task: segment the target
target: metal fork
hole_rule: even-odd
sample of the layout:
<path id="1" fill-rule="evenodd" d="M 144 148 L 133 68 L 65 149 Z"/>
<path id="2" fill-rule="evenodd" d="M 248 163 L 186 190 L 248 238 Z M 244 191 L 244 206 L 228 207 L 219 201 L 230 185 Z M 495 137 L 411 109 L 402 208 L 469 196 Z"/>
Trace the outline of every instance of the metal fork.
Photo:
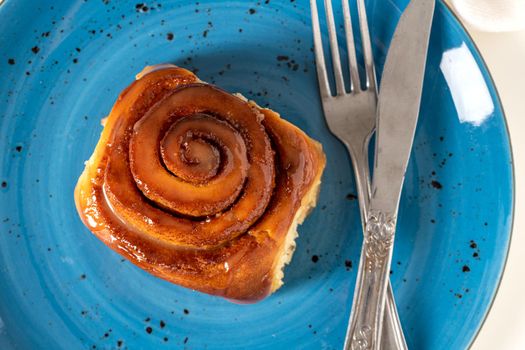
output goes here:
<path id="1" fill-rule="evenodd" d="M 350 87 L 350 92 L 346 91 L 341 63 L 331 0 L 324 0 L 334 75 L 336 95 L 332 94 L 330 87 L 324 55 L 316 0 L 310 0 L 317 72 L 320 92 L 325 118 L 331 132 L 346 146 L 351 158 L 357 190 L 362 224 L 364 229 L 366 225 L 366 216 L 370 194 L 370 174 L 368 158 L 368 147 L 371 136 L 375 128 L 376 118 L 377 90 L 376 79 L 364 0 L 357 0 L 358 11 L 366 78 L 366 86 L 362 90 L 359 74 L 349 6 L 348 0 L 342 0 L 342 6 L 348 54 Z M 390 283 L 387 290 L 381 346 L 382 349 L 407 349 L 406 341 L 403 334 Z M 355 339 L 353 344 L 359 344 L 356 350 L 369 349 L 366 334 L 362 334 L 362 339 Z M 351 342 L 347 332 L 344 348 L 349 350 Z M 356 309 L 356 305 L 352 305 L 352 310 Z"/>

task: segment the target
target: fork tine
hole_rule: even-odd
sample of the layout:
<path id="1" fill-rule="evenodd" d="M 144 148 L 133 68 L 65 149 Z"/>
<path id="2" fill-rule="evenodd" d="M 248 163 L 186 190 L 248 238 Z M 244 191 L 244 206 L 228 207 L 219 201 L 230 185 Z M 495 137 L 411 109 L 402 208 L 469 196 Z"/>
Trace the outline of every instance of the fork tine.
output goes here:
<path id="1" fill-rule="evenodd" d="M 331 95 L 328 79 L 323 49 L 319 19 L 317 5 L 315 0 L 310 0 L 311 13 L 313 33 L 314 39 L 314 47 L 316 59 L 316 67 L 320 92 L 322 98 L 330 97 Z"/>
<path id="2" fill-rule="evenodd" d="M 368 24 L 365 5 L 363 0 L 357 0 L 358 7 L 358 11 L 361 34 L 362 43 L 366 74 L 366 86 L 368 89 L 375 90 L 376 88 L 376 78 L 373 59 L 369 30 L 368 29 Z"/>
<path id="3" fill-rule="evenodd" d="M 324 0 L 327 20 L 327 24 L 329 33 L 330 44 L 332 59 L 337 95 L 341 95 L 345 94 L 345 89 L 338 46 L 337 35 L 333 13 L 332 5 L 331 0 Z"/>
<path id="4" fill-rule="evenodd" d="M 357 91 L 361 90 L 360 85 L 359 75 L 356 56 L 355 44 L 352 26 L 352 23 L 348 0 L 342 0 L 342 4 L 345 30 L 348 55 L 349 66 L 350 76 L 350 87 L 351 91 Z"/>

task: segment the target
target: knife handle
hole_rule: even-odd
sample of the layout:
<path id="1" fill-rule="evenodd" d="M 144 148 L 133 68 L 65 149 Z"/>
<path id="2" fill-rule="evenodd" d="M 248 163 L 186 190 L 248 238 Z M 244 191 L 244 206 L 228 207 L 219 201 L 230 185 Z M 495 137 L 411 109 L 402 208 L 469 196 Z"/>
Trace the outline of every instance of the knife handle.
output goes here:
<path id="1" fill-rule="evenodd" d="M 390 267 L 392 255 L 396 224 L 396 216 L 386 212 L 370 209 L 367 215 L 367 221 L 356 285 L 353 308 L 347 337 L 350 341 L 345 344 L 345 350 L 357 350 L 380 349 L 380 343 L 385 304 L 386 292 L 388 284 Z"/>
<path id="2" fill-rule="evenodd" d="M 361 148 L 352 148 L 348 146 L 348 150 L 351 155 L 352 162 L 356 184 L 357 194 L 359 200 L 359 204 L 363 235 L 365 234 L 369 203 L 370 199 L 370 182 L 369 165 L 368 148 L 369 140 L 365 140 Z M 382 331 L 381 343 L 380 350 L 407 350 L 408 348 L 403 332 L 396 306 L 392 288 L 389 282 L 386 292 L 385 308 Z M 345 344 L 350 343 L 350 339 L 348 333 L 345 339 Z M 349 326 L 353 318 L 349 318 Z M 355 308 L 352 305 L 352 310 Z"/>

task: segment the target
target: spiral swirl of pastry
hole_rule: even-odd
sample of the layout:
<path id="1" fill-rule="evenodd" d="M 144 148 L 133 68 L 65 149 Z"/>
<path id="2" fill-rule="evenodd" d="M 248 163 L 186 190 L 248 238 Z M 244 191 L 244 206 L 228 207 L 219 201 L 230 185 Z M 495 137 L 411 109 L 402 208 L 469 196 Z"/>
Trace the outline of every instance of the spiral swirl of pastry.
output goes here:
<path id="1" fill-rule="evenodd" d="M 191 84 L 177 90 L 154 105 L 134 125 L 131 133 L 123 132 L 127 129 L 122 125 L 122 132 L 116 130 L 109 155 L 104 190 L 107 198 L 119 217 L 128 222 L 132 222 L 136 228 L 164 241 L 185 247 L 199 248 L 216 246 L 222 244 L 244 232 L 264 213 L 273 191 L 275 174 L 274 157 L 269 138 L 262 124 L 260 114 L 245 102 L 214 87 L 204 84 Z M 127 209 L 140 202 L 150 204 L 137 206 L 131 211 Z"/>
<path id="2" fill-rule="evenodd" d="M 297 219 L 297 215 L 305 197 L 318 180 L 325 160 L 319 147 L 299 130 L 282 120 L 276 114 L 200 81 L 189 71 L 173 66 L 169 66 L 144 73 L 122 93 L 107 120 L 101 138 L 80 179 L 75 192 L 77 206 L 81 217 L 90 230 L 112 248 L 155 275 L 184 286 L 237 300 L 258 300 L 276 288 L 275 275 L 280 267 L 279 254 L 284 249 L 287 233 Z"/>

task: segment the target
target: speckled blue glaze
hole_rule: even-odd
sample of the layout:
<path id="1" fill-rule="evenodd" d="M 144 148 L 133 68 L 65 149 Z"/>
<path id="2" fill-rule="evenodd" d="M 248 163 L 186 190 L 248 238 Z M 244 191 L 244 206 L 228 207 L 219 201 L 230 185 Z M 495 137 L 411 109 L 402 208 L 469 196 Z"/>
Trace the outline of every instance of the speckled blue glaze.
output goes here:
<path id="1" fill-rule="evenodd" d="M 308 1 L 198 1 L 147 1 L 145 7 L 129 1 L 97 0 L 73 1 L 5 0 L 0 6 L 0 294 L 0 349 L 183 349 L 339 349 L 342 345 L 351 303 L 361 239 L 359 215 L 349 160 L 343 146 L 329 133 L 322 118 L 313 58 Z M 73 189 L 85 161 L 91 153 L 101 131 L 100 120 L 108 113 L 118 94 L 146 64 L 170 62 L 195 70 L 201 78 L 233 92 L 240 92 L 273 109 L 323 143 L 328 159 L 319 205 L 301 228 L 293 261 L 286 269 L 285 286 L 272 296 L 256 305 L 236 305 L 227 301 L 181 288 L 149 275 L 109 250 L 82 225 L 74 208 Z M 463 349 L 469 346 L 488 311 L 500 279 L 509 246 L 513 208 L 512 158 L 503 112 L 492 82 L 474 45 L 448 9 L 439 2 L 433 26 L 421 114 L 402 198 L 391 278 L 410 349 Z M 452 93 L 473 87 L 467 84 L 451 89 L 440 68 L 443 53 L 464 44 L 489 92 L 476 103 L 494 106 L 482 123 L 460 122 L 458 108 L 472 108 L 472 100 L 452 99 Z M 393 29 L 407 0 L 367 1 L 376 61 L 380 70 Z"/>

